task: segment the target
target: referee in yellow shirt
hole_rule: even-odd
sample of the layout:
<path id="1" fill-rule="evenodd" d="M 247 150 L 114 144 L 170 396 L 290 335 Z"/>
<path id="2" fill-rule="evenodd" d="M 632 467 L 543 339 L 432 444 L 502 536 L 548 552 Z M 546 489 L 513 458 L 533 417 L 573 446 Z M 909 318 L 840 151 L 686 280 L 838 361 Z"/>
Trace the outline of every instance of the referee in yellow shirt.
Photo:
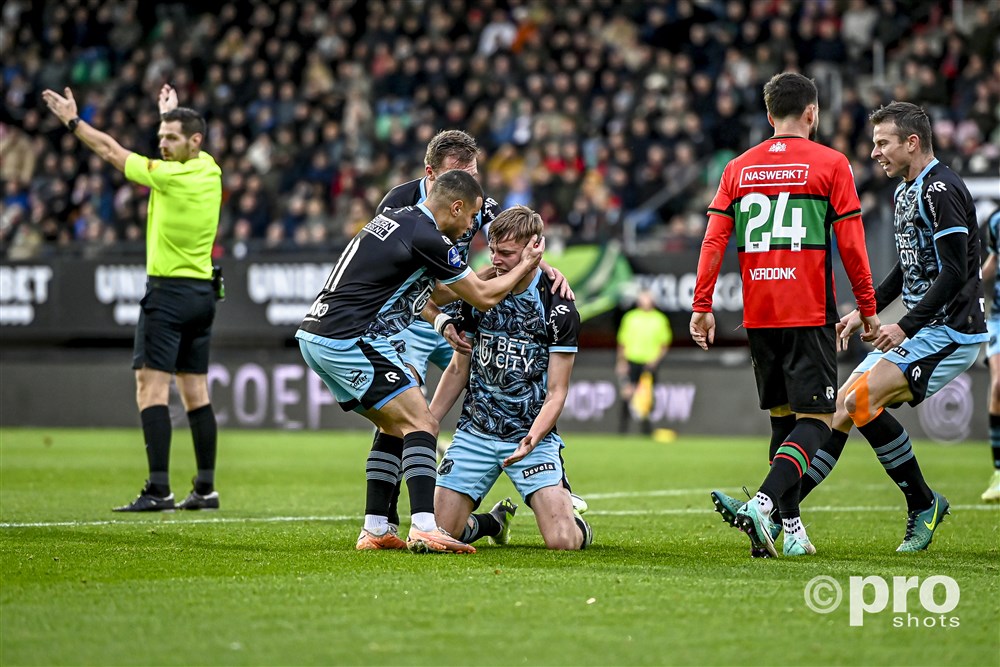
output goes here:
<path id="1" fill-rule="evenodd" d="M 176 91 L 164 84 L 158 98 L 161 120 L 158 135 L 162 159 L 151 159 L 125 149 L 116 140 L 80 119 L 71 89 L 65 87 L 63 96 L 49 89 L 41 94 L 51 112 L 97 155 L 124 173 L 127 179 L 150 188 L 147 225 L 147 289 L 143 298 L 134 343 L 133 365 L 150 478 L 137 498 L 114 511 L 132 512 L 219 509 L 219 497 L 214 485 L 218 425 L 208 395 L 207 376 L 211 330 L 221 283 L 213 280 L 212 250 L 218 227 L 222 195 L 221 170 L 211 155 L 201 150 L 207 124 L 199 112 L 178 106 Z M 171 424 L 168 407 L 169 385 L 174 374 L 191 427 L 198 470 L 188 498 L 176 504 L 169 483 Z"/>
<path id="2" fill-rule="evenodd" d="M 616 373 L 618 377 L 622 402 L 619 426 L 619 432 L 626 433 L 630 418 L 630 403 L 643 372 L 649 372 L 655 384 L 657 371 L 672 342 L 672 331 L 668 318 L 656 308 L 652 296 L 648 290 L 644 290 L 637 296 L 636 307 L 623 316 L 617 336 L 617 350 Z M 640 416 L 642 434 L 650 435 L 652 429 L 648 413 Z"/>

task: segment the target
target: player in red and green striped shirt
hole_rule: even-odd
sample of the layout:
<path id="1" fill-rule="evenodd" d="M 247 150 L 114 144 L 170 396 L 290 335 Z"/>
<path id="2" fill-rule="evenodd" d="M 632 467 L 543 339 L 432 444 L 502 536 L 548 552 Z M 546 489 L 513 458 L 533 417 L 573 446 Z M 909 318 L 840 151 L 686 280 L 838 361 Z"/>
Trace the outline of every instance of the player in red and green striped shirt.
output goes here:
<path id="1" fill-rule="evenodd" d="M 726 245 L 735 232 L 743 288 L 744 316 L 761 407 L 771 413 L 771 469 L 755 497 L 737 510 L 720 491 L 712 496 L 726 519 L 749 534 L 755 555 L 777 555 L 773 540 L 780 529 L 771 516 L 776 507 L 786 534 L 783 549 L 786 556 L 816 553 L 800 521 L 798 502 L 801 479 L 813 455 L 828 436 L 836 402 L 837 375 L 835 325 L 839 320 L 834 287 L 831 240 L 836 231 L 837 245 L 868 333 L 879 328 L 859 202 L 847 157 L 814 141 L 819 116 L 817 88 L 811 80 L 795 72 L 774 75 L 764 88 L 765 103 L 775 135 L 731 161 L 725 169 L 716 195 L 709 208 L 709 222 L 699 261 L 690 331 L 695 343 L 707 350 L 716 333 L 711 301 Z"/>

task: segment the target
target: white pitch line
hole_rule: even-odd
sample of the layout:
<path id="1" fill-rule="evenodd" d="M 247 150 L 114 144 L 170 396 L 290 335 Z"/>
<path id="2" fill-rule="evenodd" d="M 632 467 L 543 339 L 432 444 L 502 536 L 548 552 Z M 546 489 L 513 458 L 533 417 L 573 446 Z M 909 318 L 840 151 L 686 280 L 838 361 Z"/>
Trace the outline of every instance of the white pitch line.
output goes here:
<path id="1" fill-rule="evenodd" d="M 0 528 L 71 527 L 100 526 L 111 525 L 133 525 L 147 528 L 158 525 L 220 524 L 233 523 L 274 523 L 315 521 L 320 522 L 333 522 L 363 519 L 362 515 L 337 515 L 333 516 L 301 516 L 257 517 L 226 517 L 195 519 L 170 520 L 163 518 L 155 522 L 119 520 L 79 521 L 47 522 L 34 522 L 24 523 L 12 522 L 0 523 Z M 164 517 L 163 513 L 155 516 Z"/>
<path id="2" fill-rule="evenodd" d="M 650 491 L 616 492 L 589 494 L 584 494 L 587 500 L 596 500 L 639 497 L 659 497 L 680 496 L 701 494 L 706 492 L 706 488 L 700 488 L 696 489 L 671 489 Z"/>
<path id="3" fill-rule="evenodd" d="M 715 510 L 696 508 L 678 508 L 674 509 L 648 510 L 590 510 L 586 515 L 628 516 L 637 515 L 679 515 L 711 513 Z M 905 505 L 895 506 L 805 506 L 802 510 L 804 514 L 815 512 L 905 512 Z M 963 511 L 995 511 L 1000 510 L 1000 506 L 978 505 L 950 505 L 951 509 Z"/>
<path id="4" fill-rule="evenodd" d="M 0 528 L 6 529 L 61 527 L 84 527 L 114 525 L 138 526 L 144 528 L 159 526 L 179 526 L 201 524 L 281 523 L 358 521 L 364 518 L 359 515 L 333 515 L 323 516 L 229 517 L 171 520 L 164 518 L 154 522 L 137 520 L 64 521 L 60 522 L 10 522 L 0 523 Z M 586 514 L 596 516 L 633 516 L 710 514 L 714 511 L 710 508 L 667 508 L 661 509 L 621 510 L 591 510 Z M 803 508 L 806 513 L 814 512 L 903 512 L 904 506 L 820 506 Z M 951 505 L 952 509 L 963 511 L 1000 511 L 1000 506 L 980 505 Z M 653 492 L 648 495 L 664 495 L 657 492 Z M 598 496 L 590 494 L 589 500 Z"/>
<path id="5" fill-rule="evenodd" d="M 668 489 L 649 491 L 633 491 L 598 493 L 588 493 L 582 494 L 588 501 L 592 499 L 596 500 L 641 497 L 665 497 L 707 494 L 710 490 L 704 487 L 697 488 L 675 489 Z M 873 490 L 881 490 L 885 488 L 886 484 L 872 484 L 868 485 L 853 485 L 851 489 L 864 491 Z M 833 488 L 836 483 L 829 483 L 823 488 Z M 724 486 L 715 488 L 728 489 L 736 488 Z"/>

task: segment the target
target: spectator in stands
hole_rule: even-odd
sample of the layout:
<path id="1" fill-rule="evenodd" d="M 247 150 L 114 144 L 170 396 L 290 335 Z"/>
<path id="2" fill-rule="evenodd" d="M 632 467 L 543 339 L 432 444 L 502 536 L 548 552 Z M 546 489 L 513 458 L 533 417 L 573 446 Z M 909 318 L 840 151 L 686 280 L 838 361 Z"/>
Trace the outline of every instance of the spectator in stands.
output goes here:
<path id="1" fill-rule="evenodd" d="M 758 93 L 766 79 L 785 66 L 842 82 L 843 100 L 824 100 L 825 117 L 834 122 L 842 108 L 897 96 L 925 103 L 935 120 L 974 121 L 980 134 L 956 143 L 971 167 L 994 174 L 1000 164 L 995 135 L 1000 94 L 1000 67 L 993 64 L 1000 10 L 989 3 L 944 4 L 918 3 L 904 12 L 897 0 L 872 5 L 853 0 L 838 14 L 839 3 L 696 3 L 689 0 L 632 13 L 626 5 L 598 10 L 557 6 L 545 11 L 523 10 L 516 16 L 497 5 L 482 12 L 469 0 L 426 0 L 426 12 L 399 17 L 384 0 L 332 6 L 323 13 L 313 3 L 222 2 L 211 15 L 188 3 L 166 12 L 155 3 L 107 0 L 91 13 L 85 0 L 70 0 L 58 5 L 9 0 L 5 8 L 4 103 L 0 120 L 33 138 L 31 174 L 18 180 L 32 191 L 41 191 L 45 217 L 67 231 L 80 205 L 34 185 L 52 176 L 42 168 L 48 155 L 66 152 L 54 127 L 37 113 L 40 90 L 73 79 L 88 107 L 80 112 L 141 152 L 148 153 L 157 118 L 138 103 L 170 75 L 207 115 L 210 138 L 224 173 L 264 176 L 264 189 L 253 196 L 268 205 L 268 214 L 253 222 L 253 239 L 262 242 L 267 225 L 308 176 L 315 149 L 322 148 L 337 173 L 350 164 L 356 189 L 342 202 L 336 186 L 322 196 L 332 215 L 344 217 L 351 198 L 371 187 L 382 191 L 420 167 L 420 149 L 439 127 L 474 127 L 490 159 L 496 152 L 513 151 L 512 164 L 522 163 L 533 205 L 566 220 L 579 197 L 551 198 L 547 185 L 559 182 L 532 165 L 534 150 L 552 138 L 586 156 L 590 145 L 611 145 L 624 132 L 626 141 L 598 171 L 608 188 L 630 196 L 642 189 L 637 181 L 648 144 L 692 141 L 700 168 L 717 159 L 719 150 L 741 152 L 767 134 Z M 858 146 L 866 122 L 852 111 L 853 128 L 837 127 L 860 162 L 868 157 Z M 653 214 L 647 235 L 669 234 L 670 211 Z M 96 170 L 108 178 L 110 169 L 75 161 L 69 180 Z M 882 80 L 872 67 L 874 49 L 884 50 L 888 66 Z M 224 202 L 224 218 L 235 216 L 243 197 L 231 196 Z M 624 196 L 623 217 L 644 206 L 639 197 Z M 610 183 L 609 162 L 625 169 L 625 183 Z M 110 220 L 120 239 L 131 220 Z M 456 7 L 470 10 L 464 22 L 454 20 Z M 587 178 L 567 184 L 581 191 Z M 901 82 L 914 90 L 895 91 Z M 631 131 L 645 123 L 646 134 Z"/>

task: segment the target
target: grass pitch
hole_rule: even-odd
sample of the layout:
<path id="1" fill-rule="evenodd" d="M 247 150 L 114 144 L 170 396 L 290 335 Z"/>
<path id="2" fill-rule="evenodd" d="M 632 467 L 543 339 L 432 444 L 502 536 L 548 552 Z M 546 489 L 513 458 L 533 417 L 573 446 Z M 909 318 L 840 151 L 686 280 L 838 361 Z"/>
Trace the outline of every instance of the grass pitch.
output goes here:
<path id="1" fill-rule="evenodd" d="M 528 507 L 518 509 L 509 547 L 480 546 L 475 556 L 442 556 L 354 551 L 364 504 L 364 463 L 369 433 L 221 432 L 219 477 L 222 511 L 135 516 L 110 513 L 110 507 L 132 499 L 142 484 L 145 461 L 138 430 L 1 430 L 0 439 L 0 664 L 194 665 L 322 664 L 477 665 L 999 665 L 1000 653 L 1000 509 L 980 505 L 978 499 L 990 473 L 986 443 L 944 446 L 918 442 L 915 447 L 929 482 L 948 497 L 954 508 L 926 554 L 896 554 L 905 523 L 903 500 L 861 437 L 853 435 L 837 471 L 807 501 L 802 514 L 819 555 L 804 559 L 750 560 L 747 539 L 711 512 L 710 489 L 756 488 L 765 473 L 766 440 L 682 437 L 667 445 L 631 437 L 568 435 L 566 457 L 574 489 L 588 499 L 596 544 L 582 553 L 546 552 Z M 923 609 L 917 588 L 905 596 L 906 612 L 894 612 L 891 596 L 884 612 L 865 614 L 862 626 L 850 626 L 850 578 L 878 576 L 892 585 L 892 577 L 952 577 L 961 588 L 956 608 L 942 615 Z M 805 605 L 806 584 L 819 575 L 832 577 L 844 591 L 840 608 L 822 616 Z M 172 471 L 175 495 L 185 495 L 195 462 L 186 430 L 175 429 Z M 505 479 L 483 504 L 489 506 L 514 490 Z M 945 603 L 945 588 L 929 586 L 932 606 Z M 865 591 L 865 603 L 877 603 L 874 585 Z"/>

